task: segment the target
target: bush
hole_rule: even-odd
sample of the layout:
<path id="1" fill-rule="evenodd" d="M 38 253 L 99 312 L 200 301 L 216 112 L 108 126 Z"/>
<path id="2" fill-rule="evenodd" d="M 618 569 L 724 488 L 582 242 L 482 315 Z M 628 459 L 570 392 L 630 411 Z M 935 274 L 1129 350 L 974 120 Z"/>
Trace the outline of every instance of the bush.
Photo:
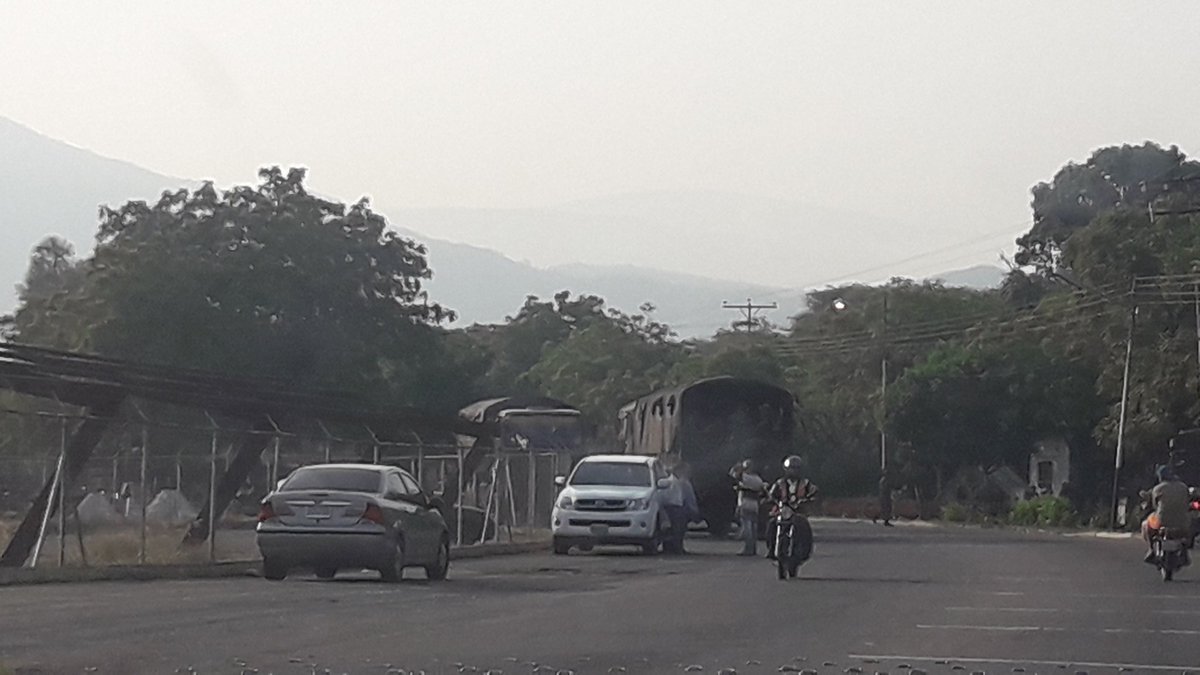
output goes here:
<path id="1" fill-rule="evenodd" d="M 1059 497 L 1049 496 L 1041 496 L 1030 500 L 1019 502 L 1010 513 L 1009 520 L 1013 525 L 1034 526 L 1047 526 L 1068 527 L 1077 525 L 1079 521 L 1078 516 L 1067 499 Z"/>
<path id="2" fill-rule="evenodd" d="M 947 522 L 962 523 L 970 522 L 973 518 L 972 511 L 967 507 L 958 503 L 948 503 L 941 508 L 941 518 Z"/>

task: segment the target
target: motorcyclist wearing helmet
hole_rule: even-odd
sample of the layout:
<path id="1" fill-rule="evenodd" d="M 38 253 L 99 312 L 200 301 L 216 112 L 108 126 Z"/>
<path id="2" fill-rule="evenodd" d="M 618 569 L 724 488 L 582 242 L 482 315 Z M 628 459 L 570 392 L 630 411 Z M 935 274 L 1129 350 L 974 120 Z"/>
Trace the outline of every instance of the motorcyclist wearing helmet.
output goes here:
<path id="1" fill-rule="evenodd" d="M 784 476 L 773 483 L 766 496 L 772 505 L 767 535 L 767 557 L 773 560 L 776 556 L 775 550 L 777 519 L 782 506 L 787 506 L 799 514 L 805 514 L 807 502 L 814 498 L 818 491 L 816 486 L 802 476 L 802 461 L 800 457 L 793 455 L 786 458 L 783 463 Z M 806 533 L 803 549 L 806 553 L 803 558 L 807 558 L 812 549 L 811 530 Z"/>
<path id="2" fill-rule="evenodd" d="M 1164 529 L 1168 532 L 1190 533 L 1190 491 L 1187 485 L 1177 478 L 1170 465 L 1159 466 L 1156 472 L 1158 483 L 1150 492 L 1150 504 L 1155 511 L 1142 522 L 1142 534 L 1147 544 L 1151 544 L 1153 536 L 1160 530 Z M 1146 556 L 1146 562 L 1155 563 L 1152 545 Z"/>

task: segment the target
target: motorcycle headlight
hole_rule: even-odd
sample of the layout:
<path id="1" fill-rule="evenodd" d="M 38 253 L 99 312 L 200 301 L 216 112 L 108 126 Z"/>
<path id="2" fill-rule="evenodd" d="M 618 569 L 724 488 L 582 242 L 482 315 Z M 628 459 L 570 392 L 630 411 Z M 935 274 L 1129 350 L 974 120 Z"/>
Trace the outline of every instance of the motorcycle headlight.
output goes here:
<path id="1" fill-rule="evenodd" d="M 569 496 L 564 496 L 559 500 L 558 505 L 560 509 L 571 509 L 573 505 L 573 499 Z"/>
<path id="2" fill-rule="evenodd" d="M 633 511 L 643 511 L 649 509 L 650 498 L 637 498 L 628 500 L 628 510 Z"/>

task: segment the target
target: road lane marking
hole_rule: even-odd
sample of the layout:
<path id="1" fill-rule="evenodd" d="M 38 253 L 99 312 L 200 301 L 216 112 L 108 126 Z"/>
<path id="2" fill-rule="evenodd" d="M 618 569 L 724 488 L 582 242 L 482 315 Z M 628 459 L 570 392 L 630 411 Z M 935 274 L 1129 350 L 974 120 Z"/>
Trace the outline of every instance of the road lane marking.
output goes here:
<path id="1" fill-rule="evenodd" d="M 991 612 L 1009 612 L 1032 613 L 1055 613 L 1063 611 L 1070 611 L 1056 608 L 1019 608 L 997 607 L 981 607 L 961 606 L 945 607 L 946 611 L 968 612 L 968 611 Z"/>
<path id="2" fill-rule="evenodd" d="M 1099 599 L 1140 600 L 1179 600 L 1196 601 L 1200 600 L 1200 594 L 1188 595 L 1158 594 L 1154 595 L 1136 594 L 1113 594 L 1091 593 L 1065 594 L 1045 593 L 1040 592 L 1032 595 L 1042 598 L 1076 598 Z M 979 594 L 1000 597 L 1022 597 L 1030 594 L 1014 591 L 978 591 Z"/>
<path id="3" fill-rule="evenodd" d="M 848 658 L 858 660 L 895 661 L 929 662 L 938 663 L 1024 665 L 1044 665 L 1064 667 L 1108 668 L 1134 670 L 1174 671 L 1179 672 L 1191 670 L 1194 666 L 1108 662 L 1070 661 L 1027 659 L 1021 660 L 1005 658 L 990 658 L 968 657 L 860 654 L 847 654 Z"/>
<path id="4" fill-rule="evenodd" d="M 1142 613 L 1157 615 L 1178 616 L 1200 616 L 1200 610 L 1132 610 L 1098 609 L 1058 608 L 997 607 L 957 606 L 944 607 L 947 612 L 981 612 L 986 613 L 997 612 L 1020 613 L 1066 613 L 1089 614 L 1119 614 Z"/>
<path id="5" fill-rule="evenodd" d="M 1082 633 L 1101 632 L 1109 634 L 1129 634 L 1133 633 L 1147 635 L 1187 635 L 1200 636 L 1200 630 L 1172 629 L 1146 629 L 1106 628 L 1100 629 L 1074 628 L 1047 626 L 1023 626 L 981 625 L 953 624 L 917 624 L 915 628 L 930 630 L 955 630 L 978 631 L 1007 632 L 1075 632 Z"/>
<path id="6" fill-rule="evenodd" d="M 1025 632 L 1040 631 L 1047 630 L 1043 627 L 1037 626 L 1009 626 L 965 625 L 929 624 L 917 624 L 917 629 L 952 630 L 967 630 L 988 631 L 1011 632 Z"/>

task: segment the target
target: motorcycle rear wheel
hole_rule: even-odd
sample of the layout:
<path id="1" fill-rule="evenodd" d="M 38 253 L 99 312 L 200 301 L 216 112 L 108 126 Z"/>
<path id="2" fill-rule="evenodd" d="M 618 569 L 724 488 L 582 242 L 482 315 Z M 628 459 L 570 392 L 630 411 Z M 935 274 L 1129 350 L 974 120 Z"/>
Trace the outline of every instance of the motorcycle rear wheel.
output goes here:
<path id="1" fill-rule="evenodd" d="M 776 538 L 776 546 L 775 550 L 778 579 L 785 580 L 788 578 L 787 573 L 791 558 L 791 551 L 792 547 L 791 543 L 786 536 L 781 536 Z"/>
<path id="2" fill-rule="evenodd" d="M 1173 580 L 1173 574 L 1174 570 L 1169 567 L 1161 567 L 1161 572 L 1162 578 L 1164 582 L 1169 582 Z"/>

